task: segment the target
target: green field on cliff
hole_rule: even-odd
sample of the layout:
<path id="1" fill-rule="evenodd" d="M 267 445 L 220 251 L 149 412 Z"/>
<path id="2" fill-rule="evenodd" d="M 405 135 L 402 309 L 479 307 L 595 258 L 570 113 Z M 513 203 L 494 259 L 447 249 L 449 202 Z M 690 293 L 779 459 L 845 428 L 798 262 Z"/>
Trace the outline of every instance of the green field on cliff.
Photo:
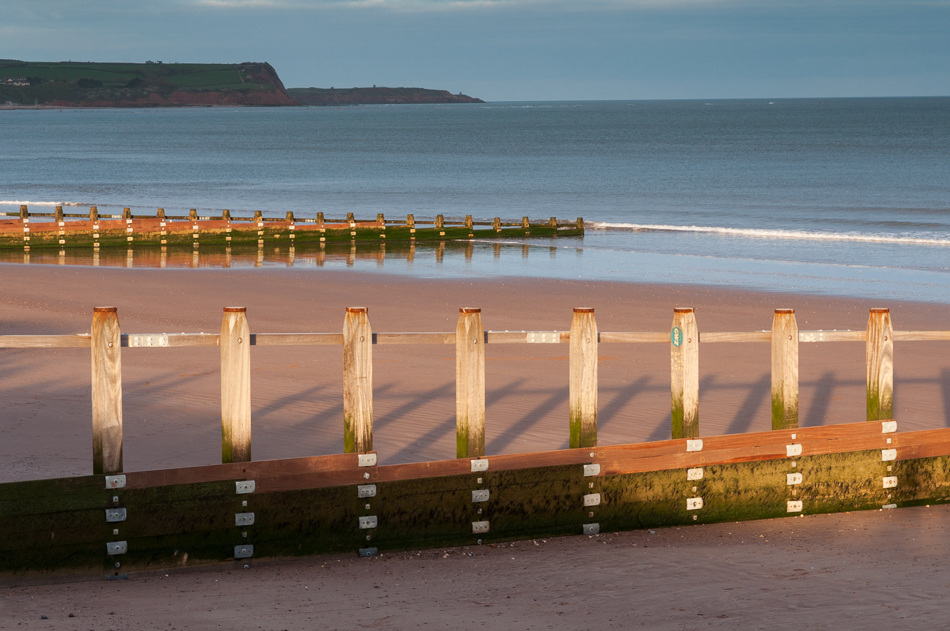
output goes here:
<path id="1" fill-rule="evenodd" d="M 0 60 L 0 104 L 8 102 L 23 105 L 82 105 L 90 103 L 105 104 L 132 105 L 144 100 L 165 104 L 168 96 L 174 93 L 214 92 L 240 94 L 263 90 L 280 92 L 286 98 L 283 86 L 275 71 L 267 63 L 215 64 L 166 64 L 159 62 L 133 63 L 51 62 L 29 62 L 14 60 Z"/>

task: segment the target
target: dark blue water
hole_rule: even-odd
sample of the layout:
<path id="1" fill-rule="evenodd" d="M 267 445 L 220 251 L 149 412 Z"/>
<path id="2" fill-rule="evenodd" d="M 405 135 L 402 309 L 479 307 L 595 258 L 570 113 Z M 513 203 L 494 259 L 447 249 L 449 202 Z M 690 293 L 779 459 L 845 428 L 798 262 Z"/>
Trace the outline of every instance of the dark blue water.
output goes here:
<path id="1" fill-rule="evenodd" d="M 0 212 L 27 203 L 98 205 L 103 212 L 126 206 L 150 215 L 157 206 L 173 212 L 194 207 L 206 211 L 285 213 L 372 216 L 476 216 L 585 218 L 591 228 L 582 242 L 560 242 L 561 254 L 523 258 L 521 241 L 503 249 L 502 255 L 428 263 L 372 265 L 385 272 L 432 275 L 518 275 L 721 284 L 745 287 L 950 302 L 950 98 L 879 99 L 605 102 L 327 108 L 52 111 L 2 111 L 0 124 Z"/>

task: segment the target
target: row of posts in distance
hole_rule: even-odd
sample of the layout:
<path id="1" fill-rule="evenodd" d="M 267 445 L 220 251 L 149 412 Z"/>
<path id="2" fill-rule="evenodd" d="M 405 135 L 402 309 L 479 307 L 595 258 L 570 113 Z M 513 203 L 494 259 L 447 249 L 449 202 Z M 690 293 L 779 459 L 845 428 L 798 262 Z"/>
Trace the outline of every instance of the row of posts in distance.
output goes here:
<path id="1" fill-rule="evenodd" d="M 56 206 L 55 211 L 52 215 L 56 221 L 64 221 L 66 215 L 62 206 Z M 199 217 L 196 209 L 190 209 L 188 220 L 193 221 L 209 219 L 211 217 Z M 89 218 L 92 221 L 98 221 L 100 216 L 96 206 L 90 206 Z M 29 219 L 30 213 L 26 205 L 20 205 L 20 219 Z M 444 215 L 436 215 L 435 228 L 440 229 L 445 227 Z M 249 217 L 244 219 L 257 222 L 264 221 L 262 211 L 258 210 L 254 214 L 253 219 Z M 472 215 L 466 215 L 462 225 L 470 229 L 474 226 Z M 134 219 L 130 207 L 123 208 L 122 219 Z M 495 217 L 492 222 L 492 227 L 498 231 L 503 227 L 500 217 Z M 315 224 L 325 224 L 324 212 L 317 212 Z M 415 226 L 416 222 L 413 214 L 408 214 L 406 222 L 406 226 Z M 346 223 L 354 225 L 357 221 L 353 213 L 347 213 Z M 230 221 L 232 217 L 229 210 L 225 209 L 219 219 Z M 386 226 L 386 221 L 383 213 L 378 213 L 375 222 Z M 295 214 L 291 211 L 287 211 L 284 221 L 295 222 Z M 524 216 L 521 221 L 520 227 L 526 229 L 530 227 L 529 218 Z M 558 222 L 557 217 L 550 217 L 547 226 L 557 228 Z M 164 209 L 158 208 L 156 218 L 163 220 L 167 218 Z M 583 229 L 583 218 L 577 218 L 577 229 Z M 50 216 L 46 213 L 34 213 L 35 216 Z M 72 218 L 80 215 L 70 214 Z"/>
<path id="2" fill-rule="evenodd" d="M 94 310 L 91 340 L 94 473 L 122 472 L 122 426 L 121 335 L 115 307 L 101 307 Z M 220 334 L 222 463 L 251 461 L 250 334 L 245 307 L 225 307 Z M 485 334 L 479 308 L 461 308 L 456 330 L 456 380 L 457 458 L 485 457 Z M 343 328 L 344 451 L 350 454 L 373 451 L 373 417 L 372 330 L 366 308 L 347 308 Z M 570 333 L 569 382 L 569 447 L 586 448 L 597 446 L 598 370 L 598 329 L 592 308 L 575 308 Z M 671 394 L 672 438 L 699 438 L 699 333 L 693 308 L 676 308 L 671 329 Z M 798 330 L 793 309 L 776 309 L 771 332 L 772 429 L 789 429 L 798 427 Z M 893 381 L 893 335 L 888 309 L 871 309 L 867 333 L 867 421 L 892 419 Z"/>

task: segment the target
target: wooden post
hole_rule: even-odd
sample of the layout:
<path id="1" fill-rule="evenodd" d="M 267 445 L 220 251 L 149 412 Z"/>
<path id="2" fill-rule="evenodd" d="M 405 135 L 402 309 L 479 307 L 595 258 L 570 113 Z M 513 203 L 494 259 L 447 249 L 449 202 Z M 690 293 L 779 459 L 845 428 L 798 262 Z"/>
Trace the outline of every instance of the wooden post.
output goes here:
<path id="1" fill-rule="evenodd" d="M 376 222 L 381 225 L 379 226 L 385 227 L 386 223 L 385 221 L 384 214 L 382 213 L 378 213 L 377 215 Z"/>
<path id="2" fill-rule="evenodd" d="M 122 385 L 121 380 L 121 336 L 116 307 L 96 307 L 94 311 L 91 332 L 91 386 L 93 441 L 93 474 L 111 474 L 123 472 L 123 462 Z"/>
<path id="3" fill-rule="evenodd" d="M 221 380 L 222 463 L 251 461 L 251 404 L 250 381 L 250 333 L 244 307 L 225 307 L 224 311 L 220 336 Z"/>
<path id="4" fill-rule="evenodd" d="M 885 308 L 871 308 L 867 328 L 866 357 L 867 381 L 867 421 L 888 420 L 893 419 L 893 333 L 889 310 Z"/>
<path id="5" fill-rule="evenodd" d="M 157 218 L 163 221 L 167 218 L 166 217 L 165 211 L 162 207 L 157 209 L 157 215 L 156 213 Z"/>
<path id="6" fill-rule="evenodd" d="M 497 232 L 501 230 L 501 222 L 499 217 L 495 217 L 493 220 L 493 227 L 496 231 Z"/>
<path id="7" fill-rule="evenodd" d="M 574 308 L 570 334 L 569 403 L 570 423 L 570 448 L 595 447 L 597 443 L 598 358 L 598 332 L 593 308 Z"/>
<path id="8" fill-rule="evenodd" d="M 674 315 L 671 331 L 671 404 L 672 435 L 674 439 L 699 437 L 699 364 L 698 360 L 699 350 L 699 334 L 693 308 L 674 308 Z"/>
<path id="9" fill-rule="evenodd" d="M 412 214 L 408 214 L 407 217 L 407 224 L 409 228 L 414 228 L 415 226 L 414 215 Z"/>
<path id="10" fill-rule="evenodd" d="M 522 218 L 521 227 L 525 229 L 529 229 L 530 225 L 529 220 L 530 219 L 526 216 Z"/>
<path id="11" fill-rule="evenodd" d="M 198 217 L 197 210 L 193 208 L 189 210 L 189 220 L 193 221 L 197 221 Z"/>
<path id="12" fill-rule="evenodd" d="M 133 219 L 133 216 L 129 207 L 124 207 L 123 210 L 123 219 Z"/>
<path id="13" fill-rule="evenodd" d="M 324 214 L 323 212 L 318 212 L 317 215 L 316 220 L 317 225 L 321 225 L 325 223 Z"/>
<path id="14" fill-rule="evenodd" d="M 91 206 L 89 214 L 90 221 L 94 222 L 98 222 L 99 218 L 97 206 Z M 161 209 L 159 209 L 162 213 Z"/>
<path id="15" fill-rule="evenodd" d="M 440 230 L 444 230 L 444 217 L 442 214 L 438 214 L 436 218 L 436 228 Z"/>
<path id="16" fill-rule="evenodd" d="M 29 218 L 29 214 L 28 207 L 27 205 L 21 205 L 20 208 L 20 219 L 22 220 L 27 219 Z"/>
<path id="17" fill-rule="evenodd" d="M 368 309 L 364 307 L 347 308 L 343 329 L 344 395 L 344 453 L 365 453 L 373 450 L 372 336 L 372 332 L 368 316 Z"/>
<path id="18" fill-rule="evenodd" d="M 799 368 L 799 332 L 793 309 L 775 309 L 771 333 L 771 382 L 772 404 L 772 430 L 798 428 L 799 380 L 798 374 Z"/>
<path id="19" fill-rule="evenodd" d="M 254 216 L 253 218 L 255 222 L 262 222 L 263 220 L 262 211 L 258 210 L 254 212 Z"/>
<path id="20" fill-rule="evenodd" d="M 469 229 L 473 229 L 473 219 L 472 215 L 466 215 L 465 218 L 464 223 L 464 227 Z"/>
<path id="21" fill-rule="evenodd" d="M 62 206 L 55 206 L 55 221 L 60 222 L 64 221 L 64 214 Z"/>
<path id="22" fill-rule="evenodd" d="M 457 458 L 482 458 L 485 454 L 485 367 L 484 332 L 479 308 L 461 308 L 456 333 L 456 372 Z"/>
<path id="23" fill-rule="evenodd" d="M 351 225 L 355 223 L 355 217 L 354 213 L 348 211 L 346 219 L 347 223 Z"/>
<path id="24" fill-rule="evenodd" d="M 285 219 L 287 221 L 293 223 L 295 222 L 295 216 L 293 212 L 294 211 L 287 211 Z"/>
<path id="25" fill-rule="evenodd" d="M 577 226 L 577 230 L 584 232 L 584 221 L 582 217 L 578 217 L 576 222 Z"/>
<path id="26" fill-rule="evenodd" d="M 558 226 L 556 217 L 551 217 L 549 222 L 549 226 L 556 229 Z"/>

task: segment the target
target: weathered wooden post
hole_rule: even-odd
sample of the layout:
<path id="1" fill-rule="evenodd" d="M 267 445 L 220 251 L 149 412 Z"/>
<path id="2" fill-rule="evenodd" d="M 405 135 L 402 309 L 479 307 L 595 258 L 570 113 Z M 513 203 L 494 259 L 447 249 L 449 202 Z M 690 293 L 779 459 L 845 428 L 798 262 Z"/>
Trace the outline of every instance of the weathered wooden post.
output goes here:
<path id="1" fill-rule="evenodd" d="M 698 360 L 699 348 L 699 334 L 693 308 L 674 308 L 674 315 L 671 331 L 671 404 L 672 438 L 676 439 L 685 438 L 699 438 L 699 364 Z"/>
<path id="2" fill-rule="evenodd" d="M 123 210 L 123 219 L 128 220 L 133 219 L 133 216 L 130 207 L 124 207 Z"/>
<path id="3" fill-rule="evenodd" d="M 121 334 L 116 307 L 96 307 L 94 311 L 91 332 L 91 389 L 93 436 L 93 474 L 111 474 L 123 472 L 123 434 L 121 366 Z"/>
<path id="4" fill-rule="evenodd" d="M 593 308 L 574 308 L 570 334 L 569 403 L 570 423 L 570 448 L 593 447 L 597 445 L 598 368 L 598 332 Z"/>
<path id="5" fill-rule="evenodd" d="M 438 214 L 436 218 L 436 228 L 440 230 L 444 230 L 444 217 L 442 214 Z"/>
<path id="6" fill-rule="evenodd" d="M 485 358 L 484 341 L 485 337 L 479 308 L 461 308 L 456 333 L 456 372 L 457 458 L 482 458 L 485 454 Z"/>
<path id="7" fill-rule="evenodd" d="M 28 206 L 26 205 L 21 205 L 19 211 L 21 220 L 25 220 L 29 219 L 29 215 Z"/>
<path id="8" fill-rule="evenodd" d="M 189 220 L 193 221 L 197 221 L 198 219 L 197 209 L 193 208 L 189 210 Z"/>
<path id="9" fill-rule="evenodd" d="M 798 408 L 799 400 L 799 332 L 793 309 L 775 309 L 771 333 L 771 383 L 772 405 L 772 430 L 798 428 L 799 414 Z"/>
<path id="10" fill-rule="evenodd" d="M 228 209 L 223 209 L 222 212 L 222 216 L 221 218 L 222 220 L 230 222 L 232 218 L 231 217 L 230 210 Z M 164 213 L 162 216 L 163 220 L 164 218 Z"/>
<path id="11" fill-rule="evenodd" d="M 226 307 L 224 310 L 220 336 L 221 376 L 222 463 L 251 461 L 251 404 L 250 381 L 250 333 L 244 307 Z"/>
<path id="12" fill-rule="evenodd" d="M 323 225 L 325 222 L 324 213 L 322 212 L 318 212 L 316 218 L 316 223 L 319 225 Z"/>
<path id="13" fill-rule="evenodd" d="M 582 217 L 578 217 L 576 222 L 577 230 L 584 232 L 585 228 L 584 227 L 584 221 Z"/>
<path id="14" fill-rule="evenodd" d="M 557 229 L 558 226 L 556 217 L 551 217 L 549 223 L 549 227 Z"/>
<path id="15" fill-rule="evenodd" d="M 383 213 L 378 213 L 377 216 L 376 221 L 380 226 L 385 227 L 386 223 L 385 218 Z"/>
<path id="16" fill-rule="evenodd" d="M 350 212 L 348 212 L 346 218 L 347 223 L 350 224 L 350 227 L 353 227 L 355 223 L 355 217 L 354 213 Z"/>
<path id="17" fill-rule="evenodd" d="M 295 222 L 295 216 L 293 212 L 294 211 L 288 211 L 286 212 L 285 221 L 287 221 L 293 223 Z"/>
<path id="18" fill-rule="evenodd" d="M 473 219 L 472 215 L 466 215 L 464 221 L 464 227 L 470 230 L 473 229 Z"/>
<path id="19" fill-rule="evenodd" d="M 529 229 L 530 226 L 529 219 L 526 215 L 522 218 L 521 227 L 524 229 Z"/>
<path id="20" fill-rule="evenodd" d="M 494 219 L 493 217 L 493 228 L 496 232 L 500 232 L 501 230 L 501 222 L 499 217 L 495 217 Z"/>
<path id="21" fill-rule="evenodd" d="M 55 222 L 64 222 L 64 214 L 62 206 L 55 206 Z"/>
<path id="22" fill-rule="evenodd" d="M 410 229 L 414 229 L 415 227 L 414 215 L 412 214 L 407 214 L 407 225 Z"/>
<path id="23" fill-rule="evenodd" d="M 373 450 L 372 331 L 368 316 L 368 309 L 364 307 L 346 308 L 343 331 L 344 393 L 344 452 L 349 453 L 365 453 Z"/>
<path id="24" fill-rule="evenodd" d="M 893 332 L 889 309 L 885 308 L 871 308 L 867 328 L 866 357 L 867 381 L 867 421 L 888 420 L 893 419 Z"/>
<path id="25" fill-rule="evenodd" d="M 90 221 L 94 222 L 98 222 L 99 218 L 97 206 L 91 206 L 89 214 Z M 164 217 L 162 209 L 158 209 L 163 214 L 160 216 Z"/>

